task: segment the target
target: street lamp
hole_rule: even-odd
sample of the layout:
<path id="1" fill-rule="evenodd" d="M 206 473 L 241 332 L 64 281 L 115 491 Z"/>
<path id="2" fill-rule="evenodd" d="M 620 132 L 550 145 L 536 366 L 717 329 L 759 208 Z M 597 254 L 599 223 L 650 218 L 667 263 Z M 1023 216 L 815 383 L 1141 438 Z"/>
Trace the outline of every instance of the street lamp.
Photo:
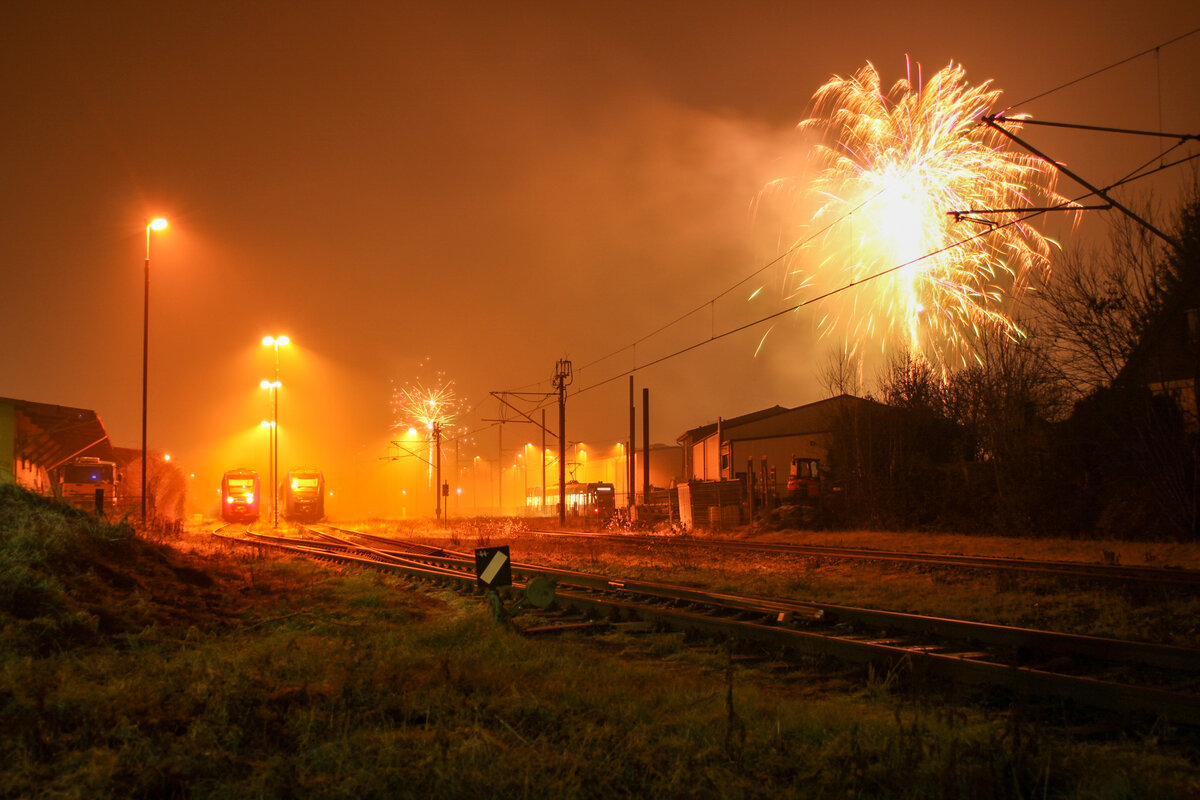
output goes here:
<path id="1" fill-rule="evenodd" d="M 522 499 L 522 515 L 528 515 L 528 490 L 527 467 L 524 453 L 520 453 L 516 455 L 520 460 L 523 475 L 524 495 Z"/>
<path id="2" fill-rule="evenodd" d="M 279 378 L 279 348 L 290 344 L 290 339 L 287 335 L 273 336 L 267 335 L 262 340 L 262 345 L 274 348 L 274 381 L 270 384 L 273 388 L 273 399 L 274 403 L 273 416 L 273 447 L 271 460 L 272 470 L 272 501 L 273 527 L 278 527 L 278 487 L 277 483 L 278 461 L 278 390 L 281 385 Z M 268 388 L 268 381 L 262 381 L 263 388 Z"/>
<path id="3" fill-rule="evenodd" d="M 620 454 L 618 463 L 621 464 L 621 472 L 613 482 L 619 486 L 621 482 L 619 477 L 623 476 L 627 496 L 628 492 L 628 482 L 627 455 L 625 445 L 622 441 L 616 444 Z M 614 463 L 614 469 L 618 466 Z"/>
<path id="4" fill-rule="evenodd" d="M 268 482 L 272 482 L 273 470 L 273 458 L 272 454 L 275 434 L 275 423 L 269 420 L 263 420 L 260 426 L 268 432 Z M 264 380 L 262 384 L 268 384 Z"/>
<path id="5" fill-rule="evenodd" d="M 271 401 L 273 405 L 273 418 L 269 423 L 265 421 L 261 424 L 269 430 L 268 454 L 269 458 L 268 480 L 272 488 L 271 501 L 271 507 L 274 518 L 273 526 L 277 527 L 277 497 L 275 488 L 277 479 L 278 433 L 277 427 L 278 403 L 278 390 L 281 386 L 281 382 L 264 380 L 260 382 L 261 388 L 269 391 Z"/>
<path id="6" fill-rule="evenodd" d="M 143 357 L 142 382 L 141 496 L 141 521 L 144 528 L 146 523 L 147 455 L 147 398 L 148 376 L 148 328 L 150 269 L 150 232 L 165 229 L 168 224 L 166 219 L 160 217 L 148 222 L 146 226 L 145 286 L 144 297 Z"/>

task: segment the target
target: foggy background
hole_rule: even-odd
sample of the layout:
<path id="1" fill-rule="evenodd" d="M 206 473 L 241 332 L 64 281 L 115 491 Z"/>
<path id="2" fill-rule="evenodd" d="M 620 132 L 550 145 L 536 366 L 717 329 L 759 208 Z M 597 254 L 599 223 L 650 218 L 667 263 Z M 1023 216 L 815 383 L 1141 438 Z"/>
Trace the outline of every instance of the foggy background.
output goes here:
<path id="1" fill-rule="evenodd" d="M 231 466 L 267 470 L 268 393 L 258 386 L 275 368 L 262 336 L 287 334 L 293 343 L 280 352 L 280 465 L 324 468 L 338 516 L 397 513 L 396 490 L 415 468 L 387 461 L 393 391 L 405 382 L 450 380 L 463 403 L 461 457 L 497 457 L 494 390 L 548 391 L 557 359 L 572 358 L 579 390 L 786 305 L 782 263 L 706 305 L 791 246 L 802 230 L 783 204 L 763 201 L 763 187 L 776 177 L 802 178 L 808 146 L 795 131 L 814 91 L 835 74 L 849 75 L 871 60 L 888 86 L 920 63 L 926 77 L 954 59 L 974 84 L 990 79 L 1015 104 L 1200 26 L 1195 3 L 860 4 L 852 11 L 808 3 L 610 3 L 580 8 L 478 3 L 28 3 L 0 9 L 0 160 L 0 257 L 6 301 L 0 321 L 0 396 L 96 409 L 117 446 L 140 447 L 142 312 L 146 221 L 161 214 L 171 223 L 151 241 L 149 443 L 189 473 L 196 511 Z M 822 398 L 815 374 L 831 343 L 817 341 L 815 309 L 742 333 L 636 373 L 635 385 L 651 388 L 652 441 L 672 443 L 686 429 L 773 405 L 794 406 Z M 1015 109 L 1039 118 L 1138 129 L 1200 133 L 1200 36 L 1194 36 Z M 1099 184 L 1111 183 L 1160 149 L 1157 141 L 1030 128 L 1025 137 Z M 568 439 L 611 444 L 628 435 L 628 378 L 620 377 L 569 400 Z M 1139 191 L 1167 212 L 1184 181 L 1174 173 Z M 1104 226 L 1089 218 L 1075 231 L 1051 220 L 1046 230 L 1068 248 Z M 541 440 L 534 428 L 507 425 L 505 450 Z M 696 307 L 703 311 L 633 348 L 622 349 Z"/>

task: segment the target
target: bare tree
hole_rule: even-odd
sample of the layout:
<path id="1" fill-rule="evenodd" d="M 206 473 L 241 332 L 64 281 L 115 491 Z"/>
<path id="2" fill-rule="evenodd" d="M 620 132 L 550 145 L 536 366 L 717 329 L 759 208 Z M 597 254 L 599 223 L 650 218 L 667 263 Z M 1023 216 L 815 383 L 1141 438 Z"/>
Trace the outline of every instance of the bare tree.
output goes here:
<path id="1" fill-rule="evenodd" d="M 863 390 L 862 361 L 859 355 L 853 353 L 844 345 L 837 349 L 831 349 L 825 358 L 819 370 L 818 379 L 828 398 L 843 395 L 860 396 Z"/>
<path id="2" fill-rule="evenodd" d="M 939 372 L 924 356 L 909 350 L 894 351 L 877 376 L 876 383 L 884 403 L 893 407 L 926 412 L 940 417 L 944 415 L 943 381 Z"/>
<path id="3" fill-rule="evenodd" d="M 1117 217 L 1112 226 L 1109 240 L 1105 247 L 1065 252 L 1033 306 L 1043 335 L 1051 342 L 1054 356 L 1065 378 L 1076 388 L 1080 396 L 1113 383 L 1144 334 L 1162 310 L 1169 292 L 1182 280 L 1173 250 L 1154 234 L 1126 217 Z M 1177 224 L 1182 227 L 1186 221 L 1182 216 Z"/>

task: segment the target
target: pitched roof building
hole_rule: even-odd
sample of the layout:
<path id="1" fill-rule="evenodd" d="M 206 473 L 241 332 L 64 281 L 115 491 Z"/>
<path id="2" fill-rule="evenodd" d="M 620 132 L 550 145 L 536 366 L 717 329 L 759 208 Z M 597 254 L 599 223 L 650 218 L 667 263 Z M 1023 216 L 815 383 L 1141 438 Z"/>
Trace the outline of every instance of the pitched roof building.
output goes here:
<path id="1" fill-rule="evenodd" d="M 845 394 L 789 409 L 777 405 L 731 419 L 725 419 L 687 431 L 677 439 L 683 449 L 685 481 L 732 479 L 744 475 L 748 469 L 759 470 L 765 459 L 768 469 L 774 468 L 779 479 L 785 481 L 792 456 L 826 460 L 833 439 L 835 422 L 839 414 L 859 408 L 880 405 L 873 401 Z"/>
<path id="2" fill-rule="evenodd" d="M 0 482 L 14 483 L 40 493 L 50 493 L 52 476 L 67 462 L 82 456 L 96 457 L 106 461 L 114 460 L 113 448 L 99 415 L 92 410 L 0 397 Z"/>

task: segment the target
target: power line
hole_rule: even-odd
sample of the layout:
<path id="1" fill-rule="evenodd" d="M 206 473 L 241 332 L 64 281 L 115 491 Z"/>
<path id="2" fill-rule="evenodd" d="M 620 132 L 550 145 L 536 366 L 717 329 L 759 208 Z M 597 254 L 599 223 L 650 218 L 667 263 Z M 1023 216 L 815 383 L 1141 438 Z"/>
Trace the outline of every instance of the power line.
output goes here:
<path id="1" fill-rule="evenodd" d="M 1135 54 L 1127 57 L 1087 74 L 1074 79 L 1009 106 L 1007 110 L 1024 105 L 1101 74 L 1122 65 L 1157 51 L 1162 48 L 1176 43 L 1200 32 L 1200 27 L 1192 30 Z"/>
<path id="2" fill-rule="evenodd" d="M 1096 132 L 1113 133 L 1151 137 L 1179 139 L 1181 141 L 1200 139 L 1200 135 L 1192 133 L 1174 133 L 1158 131 L 1150 131 L 1072 123 L 1068 123 L 1027 118 L 1023 118 L 1018 120 L 1022 126 L 1036 126 L 1055 127 Z"/>
<path id="3" fill-rule="evenodd" d="M 582 365 L 579 369 L 583 370 L 635 347 L 697 313 L 712 306 L 715 302 L 745 283 L 786 258 L 836 225 L 852 216 L 862 208 L 882 194 L 885 190 L 881 189 L 806 238 L 799 241 L 754 271 L 739 280 L 701 305 L 635 340 L 631 343 Z"/>
<path id="4" fill-rule="evenodd" d="M 686 353 L 701 346 L 738 333 L 854 287 L 974 240 L 978 237 L 1032 218 L 1053 209 L 1037 209 L 1032 213 L 1004 224 L 992 226 L 986 231 L 905 263 L 895 266 L 719 334 L 714 333 L 707 338 L 641 365 L 636 365 L 611 377 L 576 390 L 572 396 L 600 387 L 612 381 Z M 791 247 L 705 302 L 628 344 L 584 364 L 579 369 L 584 370 L 632 349 L 705 309 L 713 307 L 717 300 L 786 258 L 839 223 L 850 217 L 881 193 L 882 189 L 874 196 L 870 197 Z M 1042 98 L 1200 33 L 1199 27 L 1154 46 L 1009 106 L 1006 111 Z M 1096 195 L 1103 196 L 1103 192 L 1159 171 L 1155 170 L 1141 175 L 1135 175 L 1098 191 L 1087 184 L 1089 191 L 1078 199 Z M 1195 135 L 1157 134 L 1180 139 L 1179 145 Z M 545 381 L 538 381 L 527 386 L 540 386 Z M 1176 162 L 1175 165 L 1192 159 L 1189 157 Z"/>
<path id="5" fill-rule="evenodd" d="M 705 345 L 734 335 L 843 292 L 956 248 L 1001 229 L 1017 225 L 1047 213 L 1049 209 L 1038 209 L 1018 218 L 1002 223 L 933 251 L 851 282 L 773 313 L 697 342 L 592 384 L 582 387 L 571 395 L 574 396 L 605 385 L 613 381 L 687 353 Z M 1200 153 L 1179 160 L 1173 165 L 1168 165 L 1140 174 L 1131 175 L 1109 186 L 1093 191 L 1089 191 L 1068 202 L 1074 204 L 1088 197 L 1106 192 L 1116 187 L 1154 174 L 1166 168 L 1198 158 Z M 1137 169 L 1140 173 L 1144 166 Z"/>

